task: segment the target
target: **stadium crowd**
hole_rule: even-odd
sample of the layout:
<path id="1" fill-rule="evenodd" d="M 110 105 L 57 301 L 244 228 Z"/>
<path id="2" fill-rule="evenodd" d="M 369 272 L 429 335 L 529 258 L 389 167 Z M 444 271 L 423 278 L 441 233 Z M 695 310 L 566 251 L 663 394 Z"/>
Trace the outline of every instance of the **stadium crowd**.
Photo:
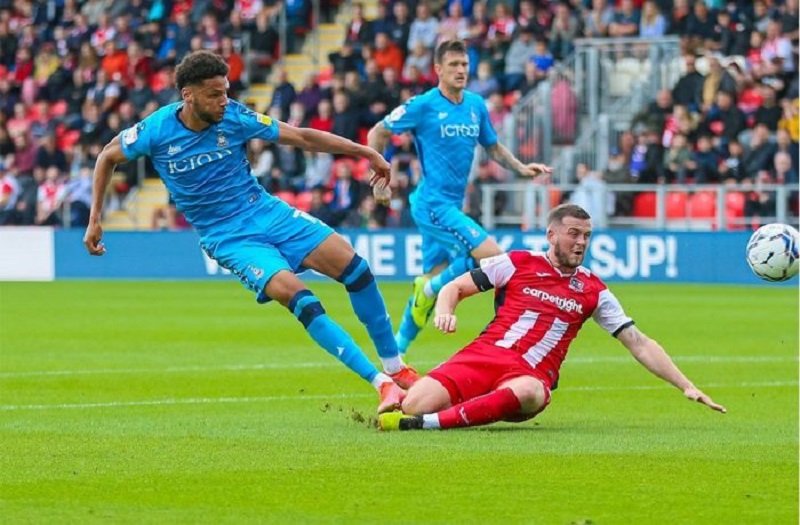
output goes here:
<path id="1" fill-rule="evenodd" d="M 388 0 L 378 4 L 378 17 L 367 21 L 362 5 L 354 2 L 341 49 L 329 55 L 330 65 L 295 87 L 284 71 L 276 71 L 273 98 L 266 112 L 289 123 L 331 132 L 364 143 L 367 130 L 401 102 L 434 86 L 433 51 L 438 42 L 455 37 L 467 41 L 471 59 L 469 88 L 486 98 L 492 122 L 498 130 L 507 124 L 511 106 L 545 79 L 555 64 L 569 55 L 577 38 L 680 35 L 686 71 L 672 90 L 664 90 L 634 120 L 611 153 L 609 166 L 603 173 L 581 164 L 574 175 L 581 187 L 609 183 L 744 183 L 755 188 L 746 198 L 747 214 L 766 215 L 776 206 L 769 193 L 756 191 L 762 182 L 797 183 L 800 105 L 797 76 L 798 0 L 725 1 L 721 0 L 574 0 L 568 1 Z M 93 162 L 103 145 L 119 132 L 162 106 L 181 99 L 174 85 L 174 65 L 192 49 L 215 49 L 232 67 L 229 78 L 234 96 L 246 89 L 248 82 L 263 82 L 280 53 L 276 17 L 280 9 L 287 9 L 291 47 L 306 28 L 310 14 L 310 0 L 52 0 L 46 1 L 0 0 L 0 224 L 60 224 L 68 212 L 72 226 L 87 223 Z M 364 163 L 253 141 L 250 156 L 254 174 L 267 189 L 331 224 L 357 227 L 412 226 L 407 199 L 420 174 L 412 139 L 396 136 L 387 154 L 394 171 L 394 196 L 389 207 L 377 206 L 363 180 L 366 169 Z M 498 167 L 480 162 L 464 205 L 472 216 L 480 218 L 481 188 L 507 176 Z M 120 208 L 139 179 L 137 164 L 118 166 L 110 191 L 111 209 Z M 615 214 L 633 214 L 633 199 L 617 199 Z M 328 17 L 336 4 L 323 2 Z"/>

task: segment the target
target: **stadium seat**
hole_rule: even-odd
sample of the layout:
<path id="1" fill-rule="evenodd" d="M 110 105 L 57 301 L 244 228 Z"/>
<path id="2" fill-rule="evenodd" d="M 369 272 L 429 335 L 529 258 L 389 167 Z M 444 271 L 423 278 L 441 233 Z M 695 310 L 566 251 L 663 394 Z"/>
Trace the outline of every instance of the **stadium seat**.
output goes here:
<path id="1" fill-rule="evenodd" d="M 700 191 L 692 195 L 689 201 L 689 217 L 695 219 L 712 219 L 716 218 L 716 196 L 714 192 L 706 191 Z"/>
<path id="2" fill-rule="evenodd" d="M 634 197 L 633 206 L 633 216 L 641 218 L 655 218 L 656 216 L 657 201 L 655 192 L 643 192 L 638 194 Z"/>
<path id="3" fill-rule="evenodd" d="M 367 182 L 367 175 L 369 171 L 370 164 L 368 159 L 362 158 L 357 161 L 353 163 L 353 179 L 363 182 Z"/>
<path id="4" fill-rule="evenodd" d="M 288 204 L 294 206 L 296 205 L 296 198 L 294 194 L 290 192 L 286 191 L 281 191 L 283 192 L 278 192 L 273 195 L 282 200 Z"/>
<path id="5" fill-rule="evenodd" d="M 686 217 L 687 213 L 687 209 L 688 195 L 684 192 L 668 192 L 666 196 L 666 219 L 681 219 Z"/>
<path id="6" fill-rule="evenodd" d="M 728 229 L 737 230 L 745 229 L 745 223 L 741 220 L 744 216 L 744 210 L 746 198 L 742 192 L 728 192 L 726 195 L 726 208 L 725 212 L 727 225 Z"/>
<path id="7" fill-rule="evenodd" d="M 551 209 L 556 207 L 560 205 L 562 201 L 562 191 L 556 188 L 551 188 L 549 191 L 549 205 Z"/>
<path id="8" fill-rule="evenodd" d="M 304 192 L 297 194 L 294 206 L 302 211 L 306 212 L 310 211 L 311 207 L 311 203 L 312 197 L 311 192 Z"/>

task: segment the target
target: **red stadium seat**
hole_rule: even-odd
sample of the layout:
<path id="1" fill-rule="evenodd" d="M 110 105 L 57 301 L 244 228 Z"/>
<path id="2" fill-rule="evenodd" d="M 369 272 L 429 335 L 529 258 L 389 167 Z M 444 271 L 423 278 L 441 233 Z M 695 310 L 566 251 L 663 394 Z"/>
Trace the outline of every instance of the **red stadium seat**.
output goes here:
<path id="1" fill-rule="evenodd" d="M 728 228 L 734 230 L 740 230 L 745 228 L 745 223 L 741 220 L 744 216 L 744 210 L 746 198 L 742 192 L 728 192 L 726 195 L 726 220 Z"/>
<path id="2" fill-rule="evenodd" d="M 681 219 L 686 217 L 687 211 L 688 195 L 684 192 L 668 192 L 666 196 L 666 215 L 667 219 Z"/>
<path id="3" fill-rule="evenodd" d="M 311 204 L 312 196 L 310 192 L 303 192 L 296 195 L 295 207 L 303 211 L 308 212 L 311 208 Z"/>
<path id="4" fill-rule="evenodd" d="M 689 201 L 689 217 L 695 219 L 712 219 L 716 218 L 716 197 L 715 193 L 707 191 L 701 191 L 693 194 Z"/>
<path id="5" fill-rule="evenodd" d="M 367 182 L 366 180 L 370 165 L 369 160 L 365 158 L 361 158 L 356 162 L 354 164 L 353 174 L 353 178 L 358 181 Z"/>
<path id="6" fill-rule="evenodd" d="M 282 200 L 288 204 L 294 206 L 296 201 L 296 197 L 293 193 L 286 191 L 281 191 L 283 192 L 278 192 L 273 195 Z"/>
<path id="7" fill-rule="evenodd" d="M 634 197 L 633 206 L 633 216 L 640 218 L 656 218 L 656 213 L 657 201 L 655 192 L 643 192 L 638 194 Z"/>

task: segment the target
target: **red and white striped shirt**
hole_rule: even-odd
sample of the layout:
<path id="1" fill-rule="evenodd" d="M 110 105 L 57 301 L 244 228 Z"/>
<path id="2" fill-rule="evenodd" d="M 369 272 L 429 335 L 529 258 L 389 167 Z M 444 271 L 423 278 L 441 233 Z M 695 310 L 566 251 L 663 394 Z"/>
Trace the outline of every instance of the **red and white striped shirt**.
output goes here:
<path id="1" fill-rule="evenodd" d="M 484 344 L 512 350 L 520 354 L 531 367 L 543 373 L 550 379 L 551 385 L 557 381 L 560 367 L 566 356 L 569 346 L 586 320 L 591 317 L 605 330 L 615 336 L 623 329 L 633 324 L 632 319 L 625 314 L 619 302 L 601 279 L 582 266 L 571 275 L 563 274 L 550 263 L 544 253 L 524 251 L 511 252 L 481 261 L 481 269 L 495 288 L 496 316 L 476 341 Z"/>

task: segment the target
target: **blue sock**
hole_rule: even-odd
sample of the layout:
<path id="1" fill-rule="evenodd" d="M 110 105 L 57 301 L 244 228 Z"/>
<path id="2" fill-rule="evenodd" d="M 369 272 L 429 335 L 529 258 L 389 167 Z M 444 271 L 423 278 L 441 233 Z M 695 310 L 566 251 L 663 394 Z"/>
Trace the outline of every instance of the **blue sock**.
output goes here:
<path id="1" fill-rule="evenodd" d="M 430 279 L 425 288 L 425 294 L 430 297 L 435 297 L 444 286 L 461 275 L 475 268 L 475 261 L 471 256 L 467 256 L 456 259 L 440 273 Z"/>
<path id="2" fill-rule="evenodd" d="M 314 341 L 344 364 L 351 370 L 370 383 L 378 376 L 379 372 L 376 368 L 363 353 L 349 334 L 348 334 L 328 316 L 316 296 L 309 290 L 301 290 L 291 300 L 288 307 L 303 325 Z"/>
<path id="3" fill-rule="evenodd" d="M 405 307 L 400 326 L 395 338 L 398 348 L 401 354 L 406 354 L 409 346 L 416 338 L 420 331 L 420 329 L 413 320 L 411 313 L 411 306 L 414 300 L 413 295 Z"/>
<path id="4" fill-rule="evenodd" d="M 373 342 L 386 371 L 392 373 L 399 371 L 403 366 L 399 351 L 393 335 L 390 318 L 387 312 L 384 300 L 378 288 L 367 262 L 357 254 L 337 280 L 343 283 L 349 294 L 352 306 L 358 318 L 365 326 L 369 335 Z"/>

